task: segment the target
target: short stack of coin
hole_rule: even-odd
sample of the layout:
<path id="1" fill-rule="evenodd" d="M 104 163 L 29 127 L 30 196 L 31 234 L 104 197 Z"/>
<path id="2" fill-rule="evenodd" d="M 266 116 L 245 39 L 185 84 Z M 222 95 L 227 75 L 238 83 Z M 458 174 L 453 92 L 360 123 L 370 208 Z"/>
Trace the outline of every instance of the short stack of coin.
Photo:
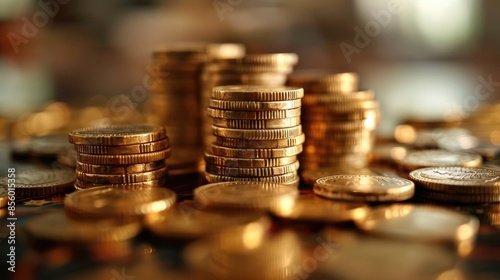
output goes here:
<path id="1" fill-rule="evenodd" d="M 112 125 L 101 127 L 94 127 L 75 130 L 69 133 L 69 141 L 74 144 L 77 152 L 77 160 L 76 165 L 77 179 L 75 185 L 76 189 L 85 189 L 104 185 L 108 185 L 119 188 L 131 188 L 157 187 L 165 185 L 167 177 L 167 167 L 165 161 L 171 154 L 171 150 L 165 128 L 160 126 L 142 125 Z"/>
<path id="2" fill-rule="evenodd" d="M 301 163 L 301 169 L 310 170 L 331 166 L 339 166 L 360 168 L 367 165 L 369 154 L 374 144 L 375 132 L 379 119 L 379 108 L 372 91 L 357 91 L 358 76 L 354 73 L 328 74 L 312 73 L 300 73 L 289 76 L 288 86 L 304 87 L 304 94 L 301 117 L 306 139 L 304 146 L 304 151 L 299 158 Z"/>
<path id="3" fill-rule="evenodd" d="M 215 87 L 212 91 L 207 113 L 212 119 L 212 128 L 215 140 L 205 154 L 206 168 L 206 180 L 211 183 L 229 181 L 255 181 L 279 183 L 290 185 L 298 185 L 298 180 L 297 170 L 299 166 L 297 156 L 302 150 L 304 136 L 300 122 L 301 104 L 300 99 L 304 96 L 301 88 L 278 86 L 239 86 L 225 86 Z"/>
<path id="4" fill-rule="evenodd" d="M 203 131 L 205 148 L 209 148 L 214 139 L 212 134 L 211 119 L 205 116 L 205 112 L 209 101 L 212 88 L 217 86 L 230 85 L 254 85 L 281 86 L 286 83 L 287 75 L 291 73 L 294 65 L 298 62 L 298 56 L 294 53 L 273 53 L 269 54 L 249 54 L 241 58 L 232 58 L 216 59 L 209 63 L 205 66 L 202 75 L 202 105 Z"/>
<path id="5" fill-rule="evenodd" d="M 153 53 L 152 66 L 154 79 L 148 81 L 151 85 L 145 112 L 147 117 L 148 123 L 165 126 L 169 133 L 170 143 L 176 152 L 168 163 L 169 168 L 174 174 L 183 175 L 197 173 L 203 155 L 201 129 L 201 97 L 200 76 L 204 65 L 215 58 L 235 58 L 242 57 L 246 51 L 242 44 L 182 44 L 180 45 L 170 45 L 158 48 Z"/>

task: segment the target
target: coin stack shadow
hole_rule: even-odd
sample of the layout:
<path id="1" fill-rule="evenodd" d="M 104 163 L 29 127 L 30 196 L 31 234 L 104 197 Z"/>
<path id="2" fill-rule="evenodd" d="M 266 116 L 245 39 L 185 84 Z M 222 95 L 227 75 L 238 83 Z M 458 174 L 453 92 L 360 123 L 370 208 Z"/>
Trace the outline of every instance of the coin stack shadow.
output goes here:
<path id="1" fill-rule="evenodd" d="M 368 164 L 369 154 L 374 144 L 375 136 L 375 130 L 378 124 L 380 116 L 379 108 L 372 91 L 357 91 L 358 83 L 358 76 L 354 73 L 324 74 L 313 72 L 305 72 L 290 75 L 288 82 L 289 86 L 303 87 L 305 93 L 302 103 L 302 113 L 301 118 L 306 138 L 304 145 L 304 151 L 299 157 L 302 170 L 314 170 L 319 168 L 341 166 L 345 168 L 362 168 Z"/>
<path id="2" fill-rule="evenodd" d="M 137 188 L 160 187 L 166 185 L 168 170 L 165 161 L 170 155 L 171 151 L 165 127 L 145 125 L 112 125 L 102 127 L 78 129 L 69 133 L 69 141 L 74 144 L 77 155 L 76 169 L 77 179 L 75 185 L 75 189 L 84 189 L 106 185 L 112 187 L 133 189 Z"/>
<path id="3" fill-rule="evenodd" d="M 229 181 L 255 181 L 281 183 L 294 186 L 298 186 L 299 181 L 297 173 L 299 165 L 296 157 L 302 150 L 304 139 L 300 122 L 300 100 L 303 96 L 303 90 L 298 88 L 279 86 L 251 86 L 239 85 L 237 86 L 225 86 L 215 87 L 212 91 L 207 113 L 212 119 L 212 128 L 215 140 L 205 154 L 206 168 L 205 174 L 207 181 L 211 183 Z"/>
<path id="4" fill-rule="evenodd" d="M 211 119 L 205 115 L 206 109 L 209 105 L 210 94 L 213 87 L 227 85 L 250 85 L 281 86 L 286 83 L 287 75 L 291 73 L 294 65 L 298 62 L 298 56 L 294 53 L 271 53 L 269 54 L 249 54 L 241 58 L 233 58 L 215 59 L 205 66 L 201 77 L 202 87 L 202 121 L 205 149 L 209 148 L 214 139 L 211 126 Z"/>

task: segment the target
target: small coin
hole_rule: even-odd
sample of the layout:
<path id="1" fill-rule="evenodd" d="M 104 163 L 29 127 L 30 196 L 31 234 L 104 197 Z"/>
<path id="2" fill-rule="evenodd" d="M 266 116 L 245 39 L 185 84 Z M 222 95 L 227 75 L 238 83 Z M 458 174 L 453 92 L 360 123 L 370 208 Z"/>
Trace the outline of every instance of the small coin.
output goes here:
<path id="1" fill-rule="evenodd" d="M 426 167 L 447 166 L 479 167 L 482 163 L 482 159 L 480 155 L 471 153 L 454 151 L 436 150 L 423 150 L 419 151 L 413 151 L 409 153 L 406 157 L 399 161 L 399 165 L 404 168 L 408 170 L 413 170 Z"/>
<path id="2" fill-rule="evenodd" d="M 285 110 L 297 108 L 301 107 L 301 99 L 288 100 L 284 101 L 261 102 L 255 101 L 238 101 L 222 100 L 210 99 L 208 106 L 212 108 L 224 110 L 250 111 L 256 111 L 279 110 Z"/>
<path id="3" fill-rule="evenodd" d="M 265 129 L 286 128 L 293 127 L 301 124 L 300 117 L 291 117 L 282 119 L 262 120 L 242 120 L 219 118 L 212 118 L 212 124 L 219 127 L 238 129 Z"/>
<path id="4" fill-rule="evenodd" d="M 141 229 L 141 225 L 137 222 L 127 223 L 121 223 L 113 220 L 87 221 L 80 221 L 71 219 L 65 215 L 64 211 L 56 211 L 35 216 L 27 221 L 25 227 L 28 237 L 40 242 L 53 242 L 66 244 L 81 245 L 91 243 L 114 242 L 128 240 L 138 235 Z"/>
<path id="5" fill-rule="evenodd" d="M 281 86 L 269 86 L 247 85 L 236 85 L 232 86 L 220 86 L 213 88 L 210 97 L 214 99 L 222 100 L 245 101 L 282 101 L 298 99 L 302 98 L 304 95 L 303 89 L 301 88 Z"/>
<path id="6" fill-rule="evenodd" d="M 162 168 L 166 166 L 165 160 L 160 160 L 151 162 L 135 164 L 131 165 L 97 165 L 79 162 L 78 160 L 76 163 L 76 170 L 84 173 L 101 174 L 118 175 L 139 173 L 153 171 Z"/>
<path id="7" fill-rule="evenodd" d="M 146 188 L 139 191 L 128 189 L 122 189 L 106 186 L 83 190 L 69 194 L 65 199 L 64 203 L 66 212 L 70 217 L 89 220 L 110 218 L 121 219 L 136 219 L 148 214 L 157 213 L 167 210 L 176 202 L 176 194 L 170 190 L 163 188 Z"/>
<path id="8" fill-rule="evenodd" d="M 241 181 L 248 182 L 258 182 L 275 183 L 284 184 L 292 186 L 298 186 L 299 178 L 297 172 L 293 172 L 281 175 L 272 176 L 266 177 L 260 177 L 256 178 L 252 177 L 238 177 L 226 176 L 205 172 L 205 176 L 206 180 L 210 183 L 227 182 Z"/>
<path id="9" fill-rule="evenodd" d="M 44 168 L 42 169 L 36 169 L 16 172 L 15 183 L 15 194 L 20 197 L 33 196 L 43 196 L 50 195 L 72 191 L 76 176 L 74 170 L 67 168 L 62 169 L 56 168 L 51 169 L 49 168 Z M 10 183 L 7 175 L 0 177 L 0 186 L 6 189 Z"/>
<path id="10" fill-rule="evenodd" d="M 298 195 L 298 189 L 280 184 L 260 182 L 223 182 L 204 185 L 194 190 L 193 194 L 195 203 L 208 207 L 225 208 L 244 208 L 268 210 L 273 206 L 288 203 Z"/>
<path id="11" fill-rule="evenodd" d="M 271 208 L 272 215 L 287 219 L 312 221 L 327 222 L 345 222 L 362 218 L 366 215 L 369 209 L 366 204 L 357 202 L 345 202 L 322 199 L 314 195 L 301 195 L 294 200 L 292 204 L 282 204 Z"/>
<path id="12" fill-rule="evenodd" d="M 212 145 L 211 150 L 212 154 L 219 156 L 239 158 L 250 158 L 248 159 L 257 158 L 278 158 L 294 156 L 302 152 L 302 145 L 284 148 L 268 149 L 251 149 L 231 148 L 221 147 L 223 146 Z"/>
<path id="13" fill-rule="evenodd" d="M 167 138 L 165 127 L 146 125 L 110 125 L 112 126 L 94 127 L 75 130 L 69 133 L 69 141 L 74 144 L 97 145 L 128 145 L 139 144 L 158 141 Z"/>
<path id="14" fill-rule="evenodd" d="M 403 238 L 412 240 L 433 241 L 440 241 L 459 242 L 473 239 L 477 232 L 479 226 L 479 222 L 475 217 L 458 212 L 439 207 L 419 205 L 403 204 L 396 204 L 387 206 L 380 206 L 373 209 L 364 217 L 355 221 L 356 225 L 363 230 L 374 234 L 387 236 L 395 238 Z"/>
<path id="15" fill-rule="evenodd" d="M 87 182 L 77 179 L 74 185 L 75 188 L 79 190 L 94 188 L 105 186 L 122 189 L 133 189 L 138 190 L 136 189 L 151 188 L 164 187 L 167 181 L 165 177 L 161 177 L 163 178 L 158 179 L 141 182 L 131 183 L 97 183 Z"/>
<path id="16" fill-rule="evenodd" d="M 163 150 L 149 153 L 134 154 L 126 155 L 104 155 L 84 154 L 82 153 L 78 154 L 77 158 L 79 162 L 99 165 L 107 164 L 112 165 L 129 165 L 143 163 L 165 160 L 166 158 L 170 157 L 171 153 L 171 148 Z"/>
<path id="17" fill-rule="evenodd" d="M 297 161 L 297 157 L 295 156 L 276 158 L 236 158 L 220 156 L 214 155 L 209 153 L 205 153 L 205 160 L 208 165 L 209 164 L 230 167 L 243 167 L 247 168 L 264 167 L 274 167 L 286 165 L 291 164 Z"/>
<path id="18" fill-rule="evenodd" d="M 234 119 L 256 120 L 260 120 L 283 119 L 293 117 L 299 117 L 301 114 L 301 109 L 297 108 L 284 110 L 277 110 L 245 111 L 227 110 L 223 110 L 211 108 L 207 108 L 207 115 L 213 118 Z"/>
<path id="19" fill-rule="evenodd" d="M 253 167 L 249 168 L 243 167 L 231 167 L 208 164 L 206 166 L 206 171 L 213 174 L 219 174 L 224 176 L 241 177 L 266 177 L 280 175 L 293 172 L 298 170 L 300 162 L 296 161 L 292 163 L 285 165 L 273 167 Z"/>
<path id="20" fill-rule="evenodd" d="M 139 183 L 147 181 L 156 180 L 163 178 L 167 175 L 167 168 L 163 166 L 163 168 L 152 171 L 140 173 L 116 175 L 100 174 L 84 173 L 76 170 L 77 178 L 81 181 L 86 183 L 105 184 L 118 184 Z"/>
<path id="21" fill-rule="evenodd" d="M 302 129 L 301 125 L 287 128 L 271 129 L 235 129 L 212 126 L 212 130 L 214 135 L 223 137 L 232 138 L 239 138 L 257 140 L 269 140 L 284 139 L 296 137 L 302 134 Z"/>
<path id="22" fill-rule="evenodd" d="M 154 142 L 139 144 L 132 145 L 110 146 L 84 145 L 75 145 L 75 150 L 80 153 L 100 155 L 114 155 L 133 154 L 148 153 L 155 152 L 169 148 L 169 142 L 167 137 L 166 139 Z"/>
<path id="23" fill-rule="evenodd" d="M 6 207 L 8 203 L 9 198 L 8 193 L 8 189 L 6 188 L 0 188 L 0 208 Z"/>
<path id="24" fill-rule="evenodd" d="M 324 177 L 317 180 L 314 185 L 313 191 L 320 196 L 333 199 L 339 199 L 355 201 L 401 201 L 406 200 L 412 197 L 414 193 L 414 182 L 402 178 L 368 175 L 334 175 L 332 176 Z"/>
<path id="25" fill-rule="evenodd" d="M 329 176 L 336 175 L 381 175 L 367 168 L 347 168 L 342 166 L 334 167 L 324 167 L 319 169 L 313 170 L 304 170 L 301 174 L 302 180 L 308 185 L 312 187 L 317 179 Z"/>
<path id="26" fill-rule="evenodd" d="M 263 149 L 267 149 L 286 148 L 300 145 L 304 143 L 305 139 L 305 134 L 303 133 L 298 136 L 290 138 L 285 139 L 271 140 L 259 140 L 236 138 L 231 138 L 216 136 L 214 142 L 216 145 L 231 148 L 242 148 Z"/>
<path id="27" fill-rule="evenodd" d="M 463 167 L 433 167 L 429 168 L 418 169 L 409 173 L 410 178 L 417 183 L 423 188 L 435 191 L 460 194 L 500 194 L 500 171 L 485 168 Z"/>

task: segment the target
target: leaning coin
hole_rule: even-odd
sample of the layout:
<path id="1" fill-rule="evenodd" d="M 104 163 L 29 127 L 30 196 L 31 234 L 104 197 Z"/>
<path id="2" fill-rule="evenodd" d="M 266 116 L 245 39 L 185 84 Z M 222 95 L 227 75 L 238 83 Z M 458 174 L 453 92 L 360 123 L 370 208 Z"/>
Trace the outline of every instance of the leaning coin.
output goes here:
<path id="1" fill-rule="evenodd" d="M 395 238 L 403 238 L 412 240 L 431 241 L 439 241 L 458 242 L 472 240 L 476 234 L 479 226 L 478 218 L 469 215 L 439 207 L 422 205 L 400 204 L 385 206 L 380 206 L 373 209 L 364 217 L 355 221 L 356 225 L 363 230 L 373 234 L 382 235 Z"/>
<path id="2" fill-rule="evenodd" d="M 78 179 L 87 183 L 106 184 L 118 184 L 137 183 L 154 180 L 158 180 L 165 177 L 167 174 L 167 168 L 163 166 L 163 168 L 147 172 L 131 174 L 114 175 L 85 173 L 76 170 L 77 177 Z"/>
<path id="3" fill-rule="evenodd" d="M 294 200 L 293 203 L 287 204 L 282 204 L 271 208 L 272 214 L 281 218 L 295 220 L 301 220 L 323 222 L 345 222 L 362 218 L 366 215 L 369 209 L 366 204 L 357 202 L 348 202 L 328 200 L 320 198 L 314 195 L 301 195 Z"/>
<path id="4" fill-rule="evenodd" d="M 20 171 L 16 173 L 15 190 L 16 196 L 22 197 L 29 196 L 40 196 L 49 195 L 68 192 L 73 190 L 73 185 L 76 178 L 75 171 L 71 169 L 67 168 L 60 169 L 56 168 L 51 169 L 49 168 L 42 168 L 44 169 L 39 169 Z M 8 185 L 8 176 L 0 177 L 0 186 L 2 186 L 6 189 Z"/>
<path id="5" fill-rule="evenodd" d="M 113 218 L 127 220 L 132 220 L 143 217 L 144 215 L 161 212 L 169 209 L 176 202 L 176 194 L 170 190 L 163 188 L 147 188 L 139 190 L 122 189 L 105 186 L 74 192 L 67 196 L 64 203 L 66 212 L 70 217 L 93 220 L 98 219 Z"/>
<path id="6" fill-rule="evenodd" d="M 414 182 L 402 178 L 368 175 L 335 175 L 318 179 L 314 185 L 313 191 L 320 196 L 332 199 L 340 199 L 354 201 L 401 201 L 406 200 L 412 197 L 414 193 Z"/>
<path id="7" fill-rule="evenodd" d="M 75 145 L 75 150 L 80 153 L 100 155 L 112 155 L 135 154 L 155 152 L 169 148 L 169 141 L 167 137 L 166 139 L 154 142 L 140 144 L 130 145 L 111 146 L 87 145 Z"/>
<path id="8" fill-rule="evenodd" d="M 110 125 L 112 126 L 93 127 L 75 130 L 69 133 L 69 141 L 74 144 L 99 145 L 130 145 L 158 141 L 166 138 L 167 137 L 165 128 L 160 126 L 142 125 Z"/>
<path id="9" fill-rule="evenodd" d="M 85 163 L 100 165 L 127 165 L 143 163 L 158 161 L 163 160 L 171 156 L 171 148 L 163 150 L 149 153 L 134 154 L 126 155 L 101 155 L 87 154 L 79 153 L 77 157 L 78 161 Z"/>
<path id="10" fill-rule="evenodd" d="M 298 195 L 298 190 L 295 188 L 279 184 L 260 182 L 223 182 L 204 185 L 194 190 L 193 194 L 195 202 L 207 207 L 226 208 L 240 208 L 259 209 L 266 210 L 273 206 L 288 203 Z"/>

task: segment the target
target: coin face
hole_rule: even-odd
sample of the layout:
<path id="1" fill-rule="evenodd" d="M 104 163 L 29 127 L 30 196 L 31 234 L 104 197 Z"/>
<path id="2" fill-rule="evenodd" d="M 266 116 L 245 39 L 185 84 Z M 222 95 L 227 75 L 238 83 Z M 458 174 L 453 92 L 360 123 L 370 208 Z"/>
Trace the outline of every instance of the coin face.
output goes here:
<path id="1" fill-rule="evenodd" d="M 500 171 L 484 168 L 462 167 L 431 167 L 429 168 L 418 169 L 410 173 L 410 178 L 428 189 L 447 192 L 466 193 L 478 193 L 485 194 L 500 193 Z"/>
<path id="2" fill-rule="evenodd" d="M 363 230 L 374 234 L 414 240 L 433 241 L 441 241 L 458 242 L 473 239 L 477 232 L 479 226 L 479 222 L 475 217 L 458 212 L 438 207 L 421 205 L 401 204 L 395 204 L 393 205 L 376 207 L 370 211 L 366 217 L 355 221 L 357 226 Z"/>
<path id="3" fill-rule="evenodd" d="M 329 176 L 336 175 L 378 175 L 377 173 L 367 168 L 344 168 L 340 167 L 326 167 L 314 170 L 306 170 L 301 173 L 302 178 L 306 184 L 312 187 L 317 179 Z"/>
<path id="4" fill-rule="evenodd" d="M 22 171 L 17 172 L 16 175 L 15 182 L 16 188 L 15 188 L 17 196 L 35 196 L 62 193 L 73 190 L 73 185 L 76 179 L 76 175 L 74 170 L 67 168 L 62 169 L 56 168 L 51 169 L 47 168 L 42 169 L 38 169 Z M 0 186 L 7 188 L 9 178 L 3 175 L 0 179 Z"/>
<path id="5" fill-rule="evenodd" d="M 85 243 L 110 242 L 117 241 L 121 241 L 132 238 L 140 232 L 141 228 L 140 223 L 120 223 L 112 220 L 92 221 L 83 221 L 73 220 L 67 217 L 63 211 L 55 211 L 33 217 L 26 224 L 26 231 L 29 236 L 36 239 L 53 241 L 59 243 L 71 243 L 81 245 Z"/>
<path id="6" fill-rule="evenodd" d="M 69 141 L 74 144 L 99 145 L 130 145 L 158 141 L 166 138 L 166 131 L 164 127 L 147 125 L 110 125 L 112 126 L 94 127 L 75 130 L 69 133 Z"/>
<path id="7" fill-rule="evenodd" d="M 313 190 L 318 195 L 329 198 L 335 198 L 351 200 L 372 201 L 396 201 L 410 199 L 414 193 L 414 183 L 408 180 L 402 178 L 368 175 L 335 175 L 318 179 L 315 183 Z"/>
<path id="8" fill-rule="evenodd" d="M 292 199 L 298 195 L 298 189 L 281 184 L 258 182 L 223 182 L 221 183 L 215 183 L 202 186 L 194 190 L 194 200 L 202 205 L 218 207 L 241 208 L 268 209 L 272 205 L 276 204 L 287 203 Z"/>
<path id="9" fill-rule="evenodd" d="M 415 169 L 424 167 L 445 166 L 455 166 L 476 167 L 480 166 L 482 160 L 480 155 L 471 153 L 461 152 L 456 152 L 441 150 L 423 150 L 421 151 L 415 151 L 408 153 L 408 155 L 400 161 L 400 164 L 411 169 Z"/>
<path id="10" fill-rule="evenodd" d="M 176 202 L 176 194 L 168 189 L 162 188 L 148 188 L 137 190 L 122 189 L 109 187 L 99 187 L 95 188 L 87 189 L 72 193 L 65 198 L 65 208 L 67 213 L 76 217 L 85 219 L 113 217 L 124 218 L 136 218 L 147 214 L 160 212 L 168 209 Z"/>

